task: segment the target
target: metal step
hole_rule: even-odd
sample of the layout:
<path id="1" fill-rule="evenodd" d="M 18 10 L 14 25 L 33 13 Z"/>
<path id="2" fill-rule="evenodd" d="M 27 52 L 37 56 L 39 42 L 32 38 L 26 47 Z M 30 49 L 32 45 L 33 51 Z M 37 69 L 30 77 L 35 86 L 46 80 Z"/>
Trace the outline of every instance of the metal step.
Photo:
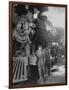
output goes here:
<path id="1" fill-rule="evenodd" d="M 27 72 L 27 67 L 26 63 L 24 59 L 23 60 L 19 59 L 15 60 L 13 62 L 13 83 L 16 83 L 28 80 L 27 75 L 28 77 Z"/>

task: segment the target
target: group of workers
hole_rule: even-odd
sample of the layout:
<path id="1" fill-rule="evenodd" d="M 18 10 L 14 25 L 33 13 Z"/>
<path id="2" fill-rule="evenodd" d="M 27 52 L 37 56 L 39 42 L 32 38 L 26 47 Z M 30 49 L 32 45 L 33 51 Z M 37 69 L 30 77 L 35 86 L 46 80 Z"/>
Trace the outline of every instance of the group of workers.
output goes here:
<path id="1" fill-rule="evenodd" d="M 45 48 L 47 47 L 43 48 L 41 44 L 40 46 L 40 42 L 47 44 L 45 43 L 46 39 L 47 38 L 48 38 L 46 34 L 47 34 L 46 30 L 46 26 L 45 23 L 47 19 L 47 17 L 46 16 L 42 16 L 42 13 L 39 13 L 38 18 L 39 19 L 34 22 L 35 24 L 31 23 L 33 22 L 31 12 L 29 11 L 28 10 L 26 15 L 22 15 L 20 19 L 18 21 L 14 29 L 13 34 L 13 38 L 14 44 L 13 42 L 14 51 L 13 49 L 14 56 L 16 55 L 17 51 L 22 50 L 21 55 L 23 55 L 23 57 L 27 57 L 27 63 L 28 61 L 27 69 L 28 79 L 30 82 L 34 82 L 35 83 L 39 81 L 39 83 L 43 83 L 41 84 L 45 83 L 45 77 L 50 75 L 51 73 L 50 74 L 51 62 L 51 51 L 49 47 Z M 34 50 L 35 46 L 34 48 L 34 43 L 39 44 L 36 49 L 37 50 Z M 32 29 L 36 28 L 37 25 L 37 31 L 36 29 L 34 30 Z M 40 41 L 39 43 L 39 39 L 40 37 Z M 34 36 L 32 39 L 33 34 Z M 32 52 L 31 50 L 32 47 Z M 36 24 L 36 26 L 34 25 Z"/>

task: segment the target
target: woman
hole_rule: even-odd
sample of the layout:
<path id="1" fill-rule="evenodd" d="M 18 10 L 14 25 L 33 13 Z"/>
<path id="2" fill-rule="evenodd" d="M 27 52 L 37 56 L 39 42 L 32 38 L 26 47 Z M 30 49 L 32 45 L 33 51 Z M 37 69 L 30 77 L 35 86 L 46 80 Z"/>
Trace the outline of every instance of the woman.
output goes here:
<path id="1" fill-rule="evenodd" d="M 39 75 L 37 62 L 37 58 L 34 52 L 30 55 L 30 74 L 31 74 L 30 78 L 33 83 L 36 83 L 39 78 Z"/>

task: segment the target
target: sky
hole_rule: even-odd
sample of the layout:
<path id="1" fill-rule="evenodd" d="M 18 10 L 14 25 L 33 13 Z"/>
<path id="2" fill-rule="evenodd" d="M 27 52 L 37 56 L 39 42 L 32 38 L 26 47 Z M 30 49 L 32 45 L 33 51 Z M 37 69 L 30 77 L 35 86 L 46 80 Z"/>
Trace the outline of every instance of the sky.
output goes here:
<path id="1" fill-rule="evenodd" d="M 50 20 L 51 21 L 54 27 L 59 27 L 64 28 L 65 26 L 65 8 L 59 7 L 48 7 L 49 10 L 48 11 L 43 13 L 45 15 L 47 15 L 49 21 Z"/>

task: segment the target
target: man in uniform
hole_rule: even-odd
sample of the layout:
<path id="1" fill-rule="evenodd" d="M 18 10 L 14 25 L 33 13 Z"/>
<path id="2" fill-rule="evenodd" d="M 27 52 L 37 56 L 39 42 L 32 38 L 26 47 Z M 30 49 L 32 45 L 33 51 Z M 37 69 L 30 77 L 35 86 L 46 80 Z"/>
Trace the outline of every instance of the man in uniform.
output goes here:
<path id="1" fill-rule="evenodd" d="M 39 46 L 37 51 L 36 52 L 38 63 L 38 68 L 40 80 L 40 83 L 43 84 L 44 82 L 44 66 L 43 55 L 42 50 L 42 46 Z"/>

